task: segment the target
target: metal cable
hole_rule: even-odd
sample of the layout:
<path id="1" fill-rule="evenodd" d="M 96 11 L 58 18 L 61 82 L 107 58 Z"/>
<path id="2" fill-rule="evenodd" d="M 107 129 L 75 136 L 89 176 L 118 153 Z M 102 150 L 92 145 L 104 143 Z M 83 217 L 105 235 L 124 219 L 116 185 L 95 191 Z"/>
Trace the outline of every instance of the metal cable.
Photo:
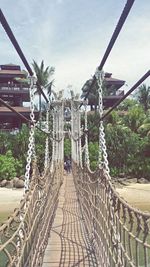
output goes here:
<path id="1" fill-rule="evenodd" d="M 18 118 L 19 117 L 28 123 L 32 124 L 32 121 L 26 118 L 25 116 L 18 112 L 12 107 L 2 99 L 0 97 L 0 103 L 7 107 L 7 108 L 16 114 L 17 114 Z"/>
<path id="2" fill-rule="evenodd" d="M 96 125 L 106 118 L 120 103 L 124 100 L 138 87 L 139 87 L 142 82 L 150 76 L 150 70 L 149 70 L 137 81 L 125 95 L 113 105 L 111 109 L 110 109 L 103 115 L 101 117 L 98 121 L 96 119 L 94 126 L 90 127 L 88 131 L 89 132 L 93 129 L 95 125 Z"/>
<path id="3" fill-rule="evenodd" d="M 19 56 L 29 73 L 31 77 L 32 75 L 33 77 L 33 72 L 28 62 L 19 45 L 9 25 L 1 9 L 0 10 L 0 21 L 4 29 L 13 45 Z M 42 89 L 39 83 L 37 81 L 37 85 L 40 91 L 47 103 L 49 102 L 49 101 Z"/>
<path id="4" fill-rule="evenodd" d="M 124 96 L 113 105 L 111 109 L 102 116 L 100 120 L 102 120 L 108 116 L 118 105 L 132 93 L 142 82 L 150 76 L 150 70 L 148 70 L 133 86 L 131 88 Z"/>
<path id="5" fill-rule="evenodd" d="M 119 19 L 118 23 L 115 29 L 108 45 L 105 52 L 100 64 L 98 67 L 98 70 L 102 70 L 107 59 L 115 43 L 124 24 L 126 19 L 127 19 L 129 13 L 135 0 L 128 0 Z M 96 82 L 96 78 L 94 74 L 92 82 L 86 95 L 84 99 L 85 100 L 88 96 L 91 90 L 95 84 Z M 83 101 L 80 105 L 80 108 L 83 104 Z"/>

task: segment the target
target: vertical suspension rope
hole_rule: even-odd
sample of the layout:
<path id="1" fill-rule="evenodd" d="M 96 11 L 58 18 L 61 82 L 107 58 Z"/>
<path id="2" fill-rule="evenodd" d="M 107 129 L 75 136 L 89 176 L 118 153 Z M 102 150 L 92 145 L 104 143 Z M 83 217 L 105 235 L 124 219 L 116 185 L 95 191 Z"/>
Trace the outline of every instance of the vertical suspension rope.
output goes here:
<path id="1" fill-rule="evenodd" d="M 34 137 L 35 131 L 35 123 L 34 106 L 34 89 L 35 79 L 34 77 L 30 77 L 30 89 L 29 87 L 30 95 L 30 116 L 32 123 L 30 130 L 29 136 L 29 140 L 27 156 L 27 160 L 25 176 L 24 187 L 24 192 L 28 191 L 29 189 L 30 177 L 30 173 L 31 165 L 32 155 L 35 159 L 35 141 Z"/>
<path id="2" fill-rule="evenodd" d="M 61 156 L 60 157 L 62 162 L 64 162 L 64 103 L 62 100 L 61 110 L 60 114 L 61 128 L 61 138 L 62 138 L 60 146 L 60 154 Z"/>
<path id="3" fill-rule="evenodd" d="M 52 146 L 52 158 L 51 171 L 53 168 L 55 163 L 57 162 L 62 163 L 62 162 L 64 159 L 64 147 L 63 149 L 64 143 L 64 116 L 63 112 L 64 108 L 64 104 L 63 101 L 59 101 L 54 103 L 53 116 L 53 129 Z"/>
<path id="4" fill-rule="evenodd" d="M 79 136 L 79 145 L 78 143 L 79 149 L 79 164 L 81 167 L 82 169 L 82 150 L 81 139 L 82 135 L 81 128 L 81 118 L 80 109 L 78 112 L 79 116 L 78 114 L 79 117 L 78 122 Z"/>
<path id="5" fill-rule="evenodd" d="M 78 127 L 78 115 L 77 111 L 76 114 L 74 109 L 75 120 L 74 125 L 75 123 L 75 153 L 77 166 L 79 162 L 78 161 L 79 157 L 78 156 L 78 140 L 79 136 Z"/>
<path id="6" fill-rule="evenodd" d="M 45 170 L 46 170 L 49 164 L 49 136 L 46 137 L 45 146 L 45 159 L 44 166 Z M 46 117 L 46 131 L 48 134 L 49 130 L 49 105 L 47 106 Z"/>
<path id="7" fill-rule="evenodd" d="M 51 167 L 51 171 L 52 173 L 54 168 L 55 154 L 55 113 L 53 109 L 53 120 L 52 118 L 53 122 L 53 126 L 52 137 L 52 162 Z"/>
<path id="8" fill-rule="evenodd" d="M 109 175 L 110 172 L 108 164 L 107 148 L 106 147 L 105 134 L 104 129 L 103 122 L 101 119 L 99 127 L 99 166 L 100 168 L 104 167 L 105 170 L 108 175 Z M 102 92 L 103 94 L 102 86 L 104 78 L 104 72 L 97 69 L 95 75 L 95 76 L 97 80 L 98 87 L 99 103 L 99 111 L 100 119 L 103 115 L 103 97 Z"/>
<path id="9" fill-rule="evenodd" d="M 73 104 L 73 100 L 71 100 L 71 146 L 72 154 L 71 152 L 72 156 L 72 160 L 75 161 L 74 148 L 75 150 L 74 145 L 75 147 L 74 140 L 74 122 L 73 124 L 74 120 L 74 115 Z"/>
<path id="10" fill-rule="evenodd" d="M 104 121 L 100 120 L 99 131 L 99 167 L 101 168 L 103 167 L 109 179 L 110 179 L 110 175 L 109 174 L 110 172 L 108 164 L 107 148 L 106 147 L 105 134 L 104 129 L 103 122 Z M 121 256 L 120 237 L 120 233 L 117 232 L 117 228 L 114 215 L 115 213 L 115 211 L 113 205 L 109 211 L 109 217 L 110 223 L 112 227 L 112 238 L 114 249 L 116 246 L 117 256 L 116 263 L 116 267 L 120 267 L 121 265 Z M 102 118 L 103 114 L 103 107 L 102 90 L 102 86 L 104 78 L 104 72 L 97 69 L 95 74 L 97 81 L 98 86 L 99 102 L 99 111 L 100 119 Z M 113 201 L 110 193 L 109 198 L 110 203 L 114 202 Z"/>
<path id="11" fill-rule="evenodd" d="M 89 157 L 88 142 L 88 134 L 87 119 L 87 104 L 88 104 L 87 100 L 84 101 L 85 115 L 85 163 L 88 168 L 89 166 Z"/>
<path id="12" fill-rule="evenodd" d="M 59 141 L 58 143 L 59 137 L 59 111 L 57 108 L 56 113 L 56 161 L 58 164 L 59 156 Z"/>
<path id="13" fill-rule="evenodd" d="M 80 123 L 80 112 L 78 108 L 79 102 L 80 101 L 72 99 L 71 102 L 71 141 L 72 153 L 72 157 L 73 161 L 77 163 L 79 166 L 81 162 L 81 166 L 82 165 L 81 161 L 82 157 L 81 143 Z"/>

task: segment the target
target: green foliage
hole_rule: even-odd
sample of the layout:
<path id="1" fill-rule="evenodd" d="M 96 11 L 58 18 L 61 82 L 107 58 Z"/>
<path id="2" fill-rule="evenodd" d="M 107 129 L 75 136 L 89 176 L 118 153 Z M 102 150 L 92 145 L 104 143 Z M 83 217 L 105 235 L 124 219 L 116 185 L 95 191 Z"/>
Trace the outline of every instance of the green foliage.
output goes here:
<path id="1" fill-rule="evenodd" d="M 138 101 L 127 99 L 129 100 L 124 101 L 121 107 L 117 111 L 113 111 L 105 121 L 105 129 L 108 158 L 112 176 L 116 176 L 122 172 L 133 177 L 144 177 L 150 180 L 150 110 L 145 110 L 136 102 Z M 27 152 L 28 148 L 29 130 L 27 126 L 24 124 L 21 130 L 16 136 L 9 133 L 0 133 L 0 179 L 10 179 L 14 176 L 24 174 L 25 170 Z M 90 164 L 92 170 L 96 170 L 98 159 L 98 154 L 99 146 L 98 148 L 99 124 L 99 116 L 98 112 L 88 112 L 88 134 L 89 142 Z M 45 148 L 45 143 L 46 135 L 37 130 L 35 136 L 38 165 L 41 172 L 42 172 L 43 168 Z M 71 143 L 70 139 L 64 139 L 64 155 L 65 159 L 71 157 Z M 50 141 L 50 156 L 52 149 Z M 70 127 L 70 125 L 65 125 L 66 129 Z M 84 138 L 82 138 L 82 145 L 84 145 Z M 82 119 L 82 124 L 84 124 L 83 117 Z"/>
<path id="2" fill-rule="evenodd" d="M 90 166 L 91 170 L 95 170 L 97 166 L 98 158 L 98 146 L 99 148 L 98 142 L 89 142 L 89 152 L 90 164 L 91 162 Z"/>
<path id="3" fill-rule="evenodd" d="M 128 113 L 124 116 L 123 123 L 132 130 L 132 131 L 137 132 L 138 128 L 139 128 L 143 121 L 146 117 L 146 116 L 142 107 L 138 105 L 136 106 L 135 106 L 129 109 Z"/>
<path id="4" fill-rule="evenodd" d="M 70 158 L 71 156 L 71 143 L 70 139 L 64 139 L 64 158 L 67 159 L 65 158 Z"/>
<path id="5" fill-rule="evenodd" d="M 112 167 L 111 165 L 110 172 L 111 177 L 117 177 L 119 173 L 119 169 L 116 167 Z"/>
<path id="6" fill-rule="evenodd" d="M 46 87 L 49 98 L 50 98 L 53 82 L 54 81 L 50 81 L 49 83 L 49 78 L 54 74 L 55 70 L 55 68 L 53 67 L 48 67 L 50 66 L 45 67 L 44 62 L 42 59 L 40 66 L 36 61 L 33 60 L 32 66 L 33 66 L 37 79 L 37 92 L 39 96 L 39 110 L 41 111 L 42 104 L 41 99 L 41 90 L 43 86 L 45 89 Z M 40 116 L 41 118 L 41 113 Z"/>
<path id="7" fill-rule="evenodd" d="M 137 93 L 135 95 L 136 98 L 143 107 L 145 111 L 146 112 L 150 107 L 150 86 L 146 86 L 145 84 L 142 84 L 138 89 Z"/>
<path id="8" fill-rule="evenodd" d="M 21 162 L 13 157 L 11 151 L 9 151 L 4 155 L 0 155 L 0 180 L 5 179 L 9 180 L 16 176 L 17 174 L 18 168 L 21 168 L 22 166 Z"/>
<path id="9" fill-rule="evenodd" d="M 29 129 L 26 124 L 23 124 L 22 129 L 15 135 L 11 135 L 11 141 L 9 147 L 10 150 L 12 151 L 13 157 L 19 159 L 22 163 L 23 167 L 25 168 L 27 152 L 28 148 L 29 131 Z M 22 171 L 23 173 L 23 170 Z"/>
<path id="10" fill-rule="evenodd" d="M 89 140 L 93 142 L 94 142 L 98 141 L 97 136 L 98 138 L 98 131 L 99 131 L 98 127 L 99 123 L 99 116 L 98 112 L 94 113 L 96 112 L 89 112 L 88 115 L 88 124 L 89 134 L 88 134 L 89 136 Z"/>
<path id="11" fill-rule="evenodd" d="M 117 111 L 112 111 L 107 118 L 107 123 L 111 123 L 113 125 L 120 124 L 121 123 L 121 119 Z"/>
<path id="12" fill-rule="evenodd" d="M 123 114 L 124 115 L 120 114 L 120 110 L 112 112 L 105 122 L 105 129 L 106 141 L 108 156 L 109 164 L 112 176 L 117 176 L 118 174 L 123 172 L 126 176 L 137 177 L 144 177 L 150 180 L 150 140 L 149 117 L 147 117 L 142 107 L 138 105 L 130 105 L 130 109 Z M 90 165 L 92 170 L 96 169 L 98 157 L 98 114 L 93 113 L 89 113 L 88 116 L 89 139 L 89 143 Z"/>
<path id="13" fill-rule="evenodd" d="M 44 165 L 45 151 L 45 145 L 46 135 L 42 132 L 38 130 L 36 130 L 35 135 L 36 152 L 37 156 L 37 162 L 40 172 L 44 171 L 43 170 Z M 52 151 L 51 144 L 51 142 L 49 142 L 49 151 Z"/>
<path id="14" fill-rule="evenodd" d="M 137 100 L 129 98 L 125 99 L 118 107 L 118 110 L 125 111 L 131 110 L 129 109 L 131 108 L 138 104 Z"/>
<path id="15" fill-rule="evenodd" d="M 138 129 L 138 133 L 142 136 L 150 136 L 150 110 L 148 110 L 146 116 L 147 114 L 147 116 L 142 123 Z"/>
<path id="16" fill-rule="evenodd" d="M 10 170 L 8 170 L 8 178 L 10 178 L 10 174 L 13 174 L 13 170 L 15 170 L 14 176 L 19 175 L 17 176 L 24 174 L 26 161 L 26 156 L 28 145 L 28 127 L 25 125 L 24 124 L 20 132 L 14 135 L 6 132 L 1 132 L 0 135 L 0 156 L 2 157 L 3 163 L 4 164 L 0 164 L 0 173 L 4 173 L 4 169 L 9 169 L 9 165 L 10 164 L 15 160 L 15 163 L 13 167 L 11 167 L 10 165 Z M 7 156 L 8 158 L 8 165 L 7 162 Z M 11 157 L 9 153 L 11 153 L 12 157 Z M 3 177 L 3 176 L 4 175 L 0 176 Z"/>
<path id="17" fill-rule="evenodd" d="M 106 141 L 108 149 L 108 158 L 111 168 L 116 170 L 117 169 L 119 174 L 119 172 L 123 172 L 126 174 L 136 174 L 137 176 L 137 163 L 135 166 L 135 161 L 133 165 L 133 160 L 136 159 L 137 161 L 140 150 L 140 145 L 141 141 L 139 136 L 128 128 L 121 125 L 116 125 L 115 127 L 109 124 L 106 128 Z"/>
<path id="18" fill-rule="evenodd" d="M 0 133 L 0 154 L 4 154 L 10 149 L 12 148 L 10 148 L 11 144 L 11 137 L 9 133 L 1 132 Z"/>
<path id="19" fill-rule="evenodd" d="M 33 60 L 33 61 L 32 65 L 36 74 L 38 80 L 38 84 L 39 82 L 40 86 L 44 86 L 45 87 L 49 84 L 48 81 L 50 76 L 53 75 L 54 71 L 55 71 L 54 67 L 49 67 L 49 66 L 45 68 L 44 64 L 44 60 L 42 60 L 40 66 L 38 65 L 36 61 Z"/>
<path id="20" fill-rule="evenodd" d="M 85 84 L 83 85 L 82 89 L 82 93 L 81 97 L 84 98 L 87 94 L 88 93 L 88 101 L 89 105 L 91 105 L 91 110 L 93 110 L 93 105 L 95 106 L 95 110 L 97 109 L 98 99 L 98 89 L 97 91 L 98 87 L 97 82 L 93 85 L 95 86 L 92 86 L 92 89 L 91 86 L 93 82 L 93 78 L 88 80 L 87 80 Z M 89 93 L 88 92 L 89 90 L 90 87 L 91 89 Z"/>
<path id="21" fill-rule="evenodd" d="M 26 160 L 27 156 L 28 147 L 29 139 L 29 129 L 27 125 L 23 125 L 22 128 L 19 133 L 13 135 L 9 133 L 0 133 L 0 138 L 1 136 L 0 143 L 0 179 L 9 179 L 15 176 L 19 176 L 25 173 Z M 40 131 L 36 129 L 35 134 L 36 149 L 37 157 L 37 162 L 40 172 L 42 172 L 44 163 L 45 151 L 45 145 L 46 135 Z M 49 147 L 50 155 L 52 150 L 51 147 L 51 142 L 49 142 Z"/>

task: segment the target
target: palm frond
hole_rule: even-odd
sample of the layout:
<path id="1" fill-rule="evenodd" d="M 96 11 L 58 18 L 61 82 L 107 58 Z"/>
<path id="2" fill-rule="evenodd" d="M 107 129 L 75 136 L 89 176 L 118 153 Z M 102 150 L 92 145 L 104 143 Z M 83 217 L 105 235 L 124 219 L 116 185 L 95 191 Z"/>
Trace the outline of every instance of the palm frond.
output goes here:
<path id="1" fill-rule="evenodd" d="M 53 83 L 54 83 L 54 79 L 47 85 L 46 90 L 47 88 L 47 92 L 50 98 L 52 91 L 52 86 L 54 86 Z"/>

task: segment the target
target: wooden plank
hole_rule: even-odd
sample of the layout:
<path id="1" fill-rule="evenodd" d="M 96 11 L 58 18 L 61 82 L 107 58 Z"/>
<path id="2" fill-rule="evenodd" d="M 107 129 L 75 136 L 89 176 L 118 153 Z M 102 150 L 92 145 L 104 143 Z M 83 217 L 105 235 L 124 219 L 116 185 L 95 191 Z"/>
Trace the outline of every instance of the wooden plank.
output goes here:
<path id="1" fill-rule="evenodd" d="M 67 267 L 76 266 L 87 267 L 89 266 L 94 267 L 98 266 L 96 260 L 94 253 L 92 249 L 89 245 L 89 240 L 87 240 L 87 236 L 84 231 L 83 222 L 81 216 L 77 199 L 77 195 L 76 193 L 72 175 L 70 174 L 64 176 L 64 180 L 60 190 L 59 201 L 53 225 L 47 247 L 45 251 L 43 262 L 43 267 L 62 267 L 60 266 Z"/>

